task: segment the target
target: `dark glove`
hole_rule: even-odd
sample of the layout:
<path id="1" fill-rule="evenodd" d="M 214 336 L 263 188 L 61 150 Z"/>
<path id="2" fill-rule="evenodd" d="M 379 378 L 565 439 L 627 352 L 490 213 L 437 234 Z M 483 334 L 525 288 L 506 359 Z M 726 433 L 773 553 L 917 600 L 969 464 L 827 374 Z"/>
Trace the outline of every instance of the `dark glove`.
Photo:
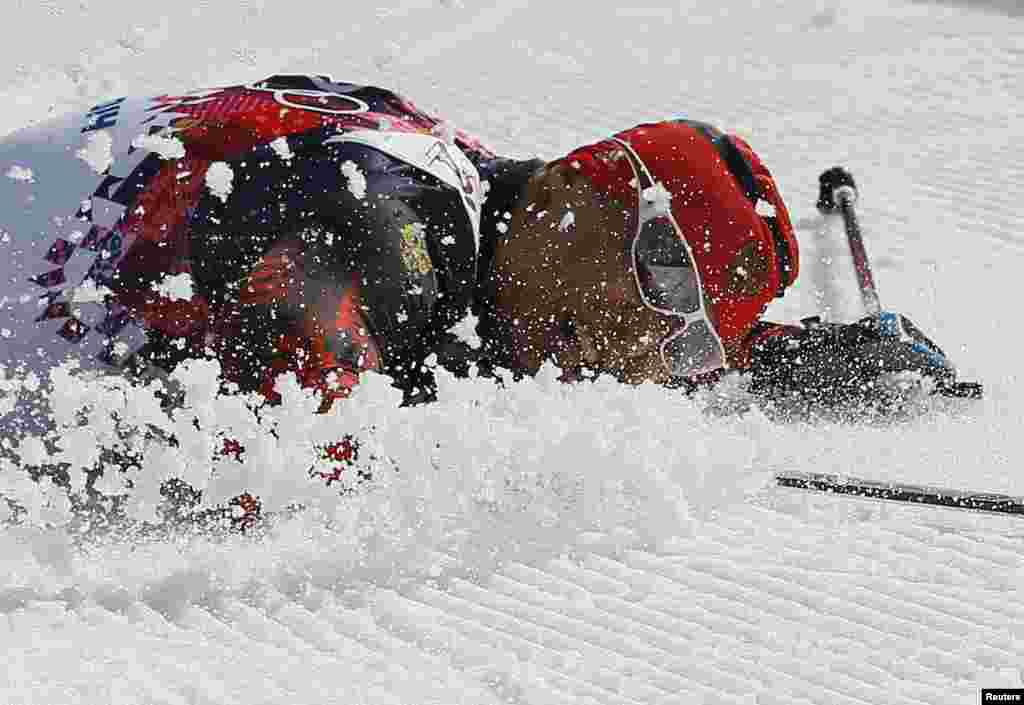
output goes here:
<path id="1" fill-rule="evenodd" d="M 806 319 L 801 326 L 786 326 L 767 330 L 754 343 L 751 350 L 751 392 L 774 399 L 798 397 L 816 403 L 828 405 L 885 399 L 894 392 L 890 382 L 902 373 L 911 373 L 926 382 L 931 381 L 933 394 L 977 398 L 981 395 L 980 385 L 957 383 L 955 368 L 941 349 L 904 316 L 887 311 L 849 324 L 825 323 L 816 318 Z"/>

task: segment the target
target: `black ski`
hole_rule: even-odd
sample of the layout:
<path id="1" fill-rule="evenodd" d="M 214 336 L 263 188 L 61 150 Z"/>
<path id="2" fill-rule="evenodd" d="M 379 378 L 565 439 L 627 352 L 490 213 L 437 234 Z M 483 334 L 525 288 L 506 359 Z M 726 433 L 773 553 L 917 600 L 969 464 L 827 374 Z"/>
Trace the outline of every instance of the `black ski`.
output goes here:
<path id="1" fill-rule="evenodd" d="M 868 480 L 859 478 L 822 473 L 788 472 L 777 474 L 776 481 L 779 486 L 842 495 L 922 505 L 934 506 L 983 512 L 1024 516 L 1024 498 L 994 493 L 954 490 L 930 486 Z"/>

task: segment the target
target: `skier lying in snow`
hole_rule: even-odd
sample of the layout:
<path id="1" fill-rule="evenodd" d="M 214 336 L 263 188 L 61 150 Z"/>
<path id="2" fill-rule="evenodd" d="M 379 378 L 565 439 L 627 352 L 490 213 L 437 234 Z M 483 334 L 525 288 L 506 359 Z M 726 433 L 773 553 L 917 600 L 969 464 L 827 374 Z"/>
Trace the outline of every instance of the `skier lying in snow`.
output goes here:
<path id="1" fill-rule="evenodd" d="M 787 211 L 772 176 L 746 142 L 701 123 L 674 119 L 627 130 L 549 163 L 503 159 L 388 90 L 331 81 L 327 76 L 276 76 L 258 83 L 148 100 L 120 99 L 95 107 L 87 115 L 25 129 L 0 143 L 0 226 L 5 242 L 1 364 L 43 372 L 73 353 L 88 368 L 170 369 L 185 359 L 215 354 L 229 383 L 273 397 L 276 376 L 287 372 L 321 393 L 324 407 L 347 395 L 364 370 L 390 374 L 411 402 L 430 398 L 431 378 L 423 363 L 431 353 L 453 368 L 498 366 L 529 374 L 553 359 L 570 379 L 606 372 L 627 383 L 650 381 L 679 386 L 712 381 L 726 368 L 750 371 L 753 390 L 770 398 L 792 394 L 831 401 L 863 389 L 883 373 L 910 370 L 946 383 L 955 373 L 940 351 L 910 325 L 887 328 L 876 318 L 845 326 L 780 326 L 759 320 L 767 305 L 796 281 L 799 249 Z M 450 331 L 470 309 L 479 318 L 480 350 L 458 344 Z"/>

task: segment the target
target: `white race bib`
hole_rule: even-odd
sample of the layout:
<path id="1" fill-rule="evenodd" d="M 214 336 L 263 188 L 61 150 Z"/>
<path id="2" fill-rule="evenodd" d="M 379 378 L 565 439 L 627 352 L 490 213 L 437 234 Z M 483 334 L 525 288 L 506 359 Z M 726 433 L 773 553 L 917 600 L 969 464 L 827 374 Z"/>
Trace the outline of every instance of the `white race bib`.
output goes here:
<path id="1" fill-rule="evenodd" d="M 372 147 L 434 176 L 458 190 L 462 197 L 462 201 L 472 225 L 474 241 L 479 249 L 480 218 L 484 200 L 479 174 L 474 165 L 456 145 L 448 143 L 432 135 L 391 131 L 355 130 L 329 138 L 326 143 L 352 142 Z"/>

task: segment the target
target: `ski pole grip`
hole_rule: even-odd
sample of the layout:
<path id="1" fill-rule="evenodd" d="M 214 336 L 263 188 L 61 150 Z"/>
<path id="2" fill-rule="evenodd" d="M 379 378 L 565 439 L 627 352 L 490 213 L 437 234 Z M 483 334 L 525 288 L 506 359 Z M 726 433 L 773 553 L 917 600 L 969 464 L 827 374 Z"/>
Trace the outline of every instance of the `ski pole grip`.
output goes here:
<path id="1" fill-rule="evenodd" d="M 843 185 L 833 191 L 833 200 L 841 210 L 845 206 L 852 205 L 856 203 L 858 195 L 857 191 L 851 186 Z"/>
<path id="2" fill-rule="evenodd" d="M 857 190 L 855 182 L 851 174 L 845 169 L 841 167 L 834 167 L 823 172 L 819 178 L 820 187 L 817 208 L 823 214 L 836 213 L 840 208 L 844 199 L 851 205 L 857 201 Z"/>

